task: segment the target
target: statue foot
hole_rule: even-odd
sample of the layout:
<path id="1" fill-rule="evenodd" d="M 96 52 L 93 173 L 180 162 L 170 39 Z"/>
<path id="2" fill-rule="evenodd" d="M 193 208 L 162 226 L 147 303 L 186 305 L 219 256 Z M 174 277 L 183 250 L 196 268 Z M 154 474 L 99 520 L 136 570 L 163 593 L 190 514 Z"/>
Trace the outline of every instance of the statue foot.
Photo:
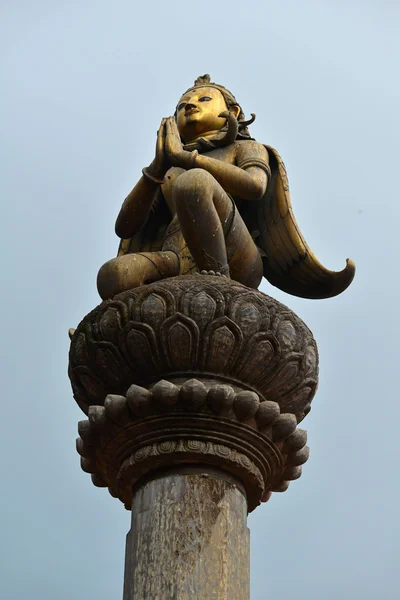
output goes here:
<path id="1" fill-rule="evenodd" d="M 102 266 L 98 273 L 97 282 L 98 291 L 103 300 L 111 298 L 117 294 L 139 286 L 157 281 L 164 278 L 177 276 L 179 273 L 179 258 L 173 251 L 166 251 L 164 252 L 155 252 L 126 254 L 110 260 Z"/>
<path id="2" fill-rule="evenodd" d="M 209 270 L 210 271 L 205 270 L 201 270 L 200 273 L 202 275 L 214 276 L 218 276 L 222 277 L 229 278 L 226 274 L 219 271 Z"/>
<path id="3" fill-rule="evenodd" d="M 200 273 L 201 275 L 218 276 L 228 278 L 230 278 L 230 273 L 228 264 L 224 267 L 220 268 L 221 269 L 217 271 L 215 270 L 201 270 Z"/>

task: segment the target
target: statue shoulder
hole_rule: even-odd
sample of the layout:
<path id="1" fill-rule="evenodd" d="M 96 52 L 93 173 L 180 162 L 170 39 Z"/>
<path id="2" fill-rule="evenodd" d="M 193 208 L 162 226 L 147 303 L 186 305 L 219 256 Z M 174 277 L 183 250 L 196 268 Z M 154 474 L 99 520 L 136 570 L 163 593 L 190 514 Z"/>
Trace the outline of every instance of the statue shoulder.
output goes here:
<path id="1" fill-rule="evenodd" d="M 238 140 L 235 142 L 236 148 L 236 164 L 241 168 L 247 168 L 251 166 L 269 167 L 269 155 L 266 147 L 255 140 Z"/>

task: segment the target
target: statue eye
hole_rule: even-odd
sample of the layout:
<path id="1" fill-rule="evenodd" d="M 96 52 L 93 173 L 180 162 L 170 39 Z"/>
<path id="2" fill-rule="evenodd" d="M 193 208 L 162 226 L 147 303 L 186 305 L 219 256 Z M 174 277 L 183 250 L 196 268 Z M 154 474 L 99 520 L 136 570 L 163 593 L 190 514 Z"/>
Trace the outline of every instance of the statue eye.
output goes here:
<path id="1" fill-rule="evenodd" d="M 184 101 L 182 104 L 181 102 L 178 106 L 178 111 L 182 109 L 182 107 L 183 109 L 186 103 Z"/>
<path id="2" fill-rule="evenodd" d="M 199 100 L 199 102 L 204 102 L 211 101 L 212 99 L 211 97 L 205 96 L 203 98 L 202 96 Z"/>

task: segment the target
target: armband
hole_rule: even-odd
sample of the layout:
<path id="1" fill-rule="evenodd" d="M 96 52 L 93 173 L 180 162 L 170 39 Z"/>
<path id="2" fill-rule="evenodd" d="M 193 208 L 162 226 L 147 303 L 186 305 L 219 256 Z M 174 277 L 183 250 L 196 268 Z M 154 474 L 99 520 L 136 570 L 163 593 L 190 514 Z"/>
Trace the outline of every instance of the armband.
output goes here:
<path id="1" fill-rule="evenodd" d="M 237 165 L 242 169 L 246 169 L 250 167 L 258 167 L 265 171 L 270 179 L 271 175 L 271 170 L 268 164 L 261 160 L 253 158 L 249 158 Z"/>
<path id="2" fill-rule="evenodd" d="M 147 179 L 153 182 L 158 184 L 162 184 L 165 182 L 165 178 L 158 178 L 154 176 L 149 173 L 147 168 L 143 168 L 142 171 L 143 176 Z"/>

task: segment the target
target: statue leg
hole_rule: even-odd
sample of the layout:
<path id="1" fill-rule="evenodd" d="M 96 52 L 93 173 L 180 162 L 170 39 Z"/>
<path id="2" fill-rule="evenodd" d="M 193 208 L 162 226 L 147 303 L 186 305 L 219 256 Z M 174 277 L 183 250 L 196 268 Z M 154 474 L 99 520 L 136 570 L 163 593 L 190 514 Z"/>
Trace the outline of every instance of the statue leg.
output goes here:
<path id="1" fill-rule="evenodd" d="M 173 187 L 173 199 L 184 238 L 200 270 L 228 271 L 228 263 L 224 233 L 222 223 L 229 218 L 233 208 L 232 202 L 223 189 L 209 173 L 201 169 L 194 169 L 184 173 L 177 178 Z"/>
<path id="2" fill-rule="evenodd" d="M 236 280 L 256 289 L 262 279 L 262 261 L 256 246 L 232 199 L 224 190 L 211 174 L 202 169 L 193 169 L 184 173 L 177 178 L 173 187 L 173 198 L 183 235 L 199 270 L 211 270 L 229 275 Z"/>
<path id="3" fill-rule="evenodd" d="M 157 252 L 135 253 L 126 254 L 110 260 L 100 268 L 97 278 L 97 286 L 99 294 L 103 300 L 111 298 L 117 294 L 130 289 L 168 277 L 172 277 L 179 274 L 179 260 L 176 254 L 170 250 L 165 252 Z"/>

